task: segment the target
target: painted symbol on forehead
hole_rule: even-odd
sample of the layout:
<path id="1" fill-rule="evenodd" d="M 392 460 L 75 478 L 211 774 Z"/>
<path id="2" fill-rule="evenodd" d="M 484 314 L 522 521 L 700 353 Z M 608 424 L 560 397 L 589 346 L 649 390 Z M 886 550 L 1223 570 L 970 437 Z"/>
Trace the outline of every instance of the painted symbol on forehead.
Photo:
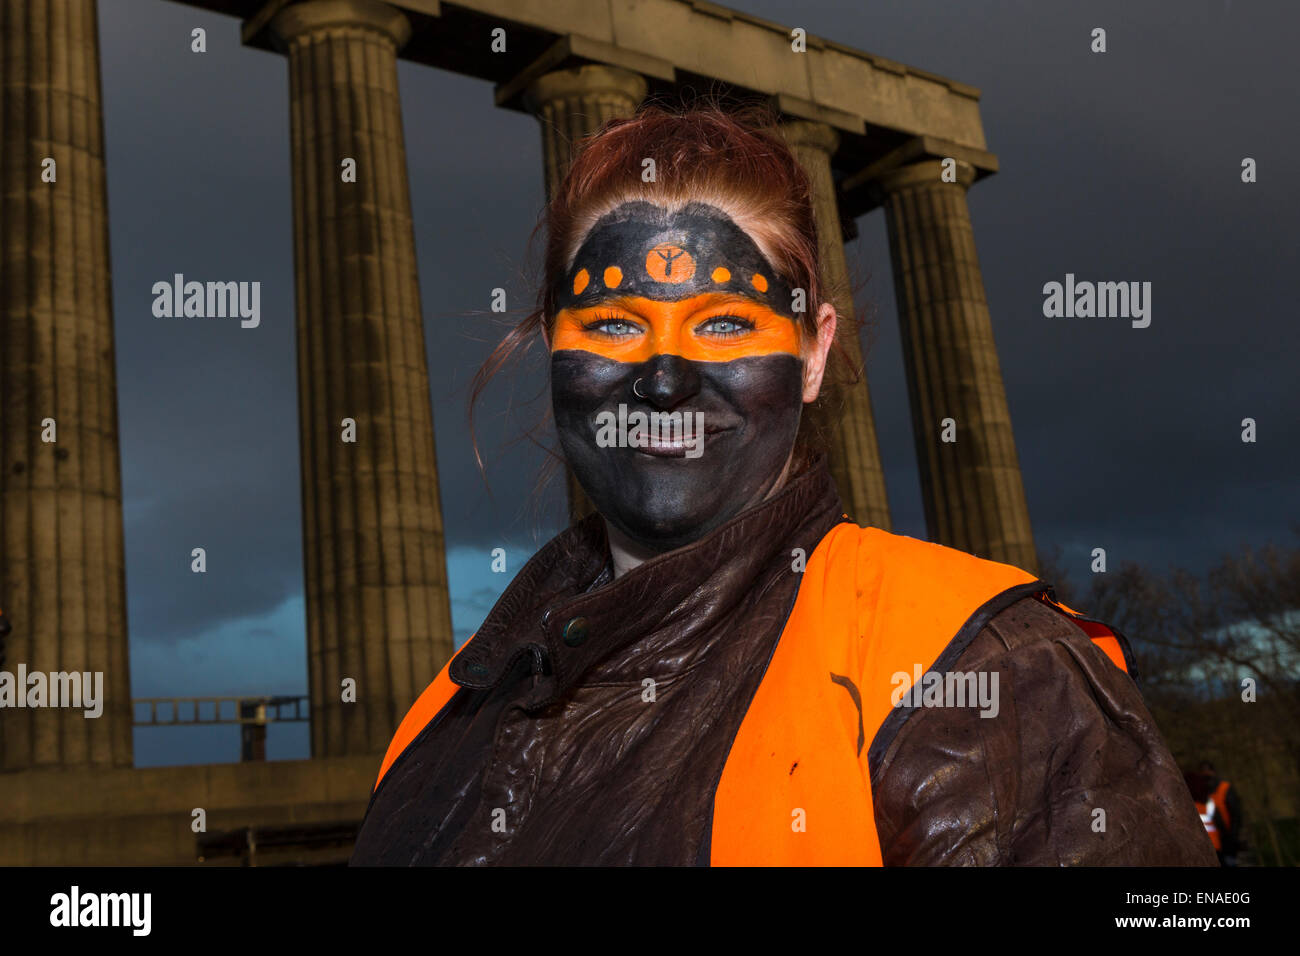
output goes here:
<path id="1" fill-rule="evenodd" d="M 647 255 L 645 266 L 647 274 L 657 282 L 676 284 L 687 281 L 693 277 L 695 270 L 695 262 L 692 256 L 679 246 L 673 243 L 659 243 Z"/>
<path id="2" fill-rule="evenodd" d="M 662 301 L 677 301 L 707 293 L 730 293 L 744 295 L 787 317 L 794 318 L 792 288 L 764 257 L 754 240 L 720 209 L 707 203 L 692 202 L 675 211 L 640 199 L 620 205 L 595 223 L 554 291 L 557 310 L 589 307 L 615 296 L 641 296 Z"/>

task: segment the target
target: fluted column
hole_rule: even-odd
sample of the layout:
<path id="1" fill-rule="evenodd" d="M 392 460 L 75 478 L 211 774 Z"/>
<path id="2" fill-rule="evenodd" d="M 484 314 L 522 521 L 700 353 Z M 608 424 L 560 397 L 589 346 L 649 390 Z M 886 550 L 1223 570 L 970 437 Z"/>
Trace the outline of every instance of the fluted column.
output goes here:
<path id="1" fill-rule="evenodd" d="M 370 0 L 316 0 L 284 8 L 271 23 L 272 34 L 289 57 L 304 543 L 313 756 L 383 751 L 402 716 L 452 653 L 452 634 L 433 426 L 396 66 L 396 52 L 409 37 L 410 23 L 397 9 Z M 356 160 L 355 182 L 343 182 L 340 165 L 348 158 Z M 341 700 L 343 681 L 355 680 L 356 703 Z M 355 442 L 344 441 L 343 419 L 355 421 Z"/>
<path id="2" fill-rule="evenodd" d="M 647 93 L 647 83 L 639 74 L 619 68 L 597 65 L 585 65 L 545 74 L 533 82 L 525 92 L 523 99 L 526 108 L 538 117 L 542 134 L 542 150 L 547 198 L 552 197 L 568 171 L 574 148 L 582 138 L 596 131 L 608 120 L 633 115 Z M 566 484 L 569 498 L 571 519 L 575 521 L 593 511 L 592 506 L 572 472 L 566 469 Z"/>
<path id="3" fill-rule="evenodd" d="M 103 715 L 89 719 L 82 708 L 0 710 L 0 772 L 52 765 L 131 766 L 132 754 L 121 493 L 99 57 L 95 0 L 0 0 L 0 251 L 0 602 L 14 626 L 6 640 L 5 671 L 101 673 Z M 53 419 L 53 442 L 43 442 L 44 419 Z M 52 181 L 42 181 L 45 159 L 53 160 Z"/>
<path id="4" fill-rule="evenodd" d="M 1036 572 L 1037 563 L 1025 495 L 965 193 L 974 177 L 973 166 L 957 163 L 957 182 L 943 183 L 940 159 L 913 163 L 883 174 L 875 184 L 885 205 L 925 510 L 930 537 L 940 543 Z M 955 442 L 943 442 L 943 419 L 955 420 Z"/>
<path id="5" fill-rule="evenodd" d="M 859 337 L 857 331 L 838 207 L 830 161 L 839 141 L 837 132 L 825 124 L 803 121 L 789 121 L 782 125 L 783 134 L 811 181 L 822 266 L 838 316 L 837 341 L 844 351 L 832 350 L 829 371 L 836 371 L 838 380 L 844 382 L 841 408 L 820 407 L 810 410 L 816 426 L 828 433 L 831 470 L 844 505 L 859 524 L 891 530 L 886 488 Z M 856 373 L 861 375 L 857 384 L 847 384 Z"/>
<path id="6" fill-rule="evenodd" d="M 608 120 L 632 115 L 646 95 L 647 86 L 643 76 L 620 68 L 597 65 L 586 65 L 545 74 L 533 82 L 524 93 L 524 105 L 538 117 L 541 126 L 546 189 L 549 200 L 567 173 L 574 148 L 582 138 L 596 131 Z"/>

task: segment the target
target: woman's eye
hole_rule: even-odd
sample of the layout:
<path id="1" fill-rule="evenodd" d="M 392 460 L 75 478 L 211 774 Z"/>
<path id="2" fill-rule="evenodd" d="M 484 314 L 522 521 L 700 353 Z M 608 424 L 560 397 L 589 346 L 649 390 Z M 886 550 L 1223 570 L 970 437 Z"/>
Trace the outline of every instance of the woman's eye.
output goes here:
<path id="1" fill-rule="evenodd" d="M 708 320 L 697 328 L 697 332 L 717 337 L 727 337 L 742 334 L 753 329 L 753 323 L 743 319 L 729 316 L 720 316 Z"/>
<path id="2" fill-rule="evenodd" d="M 607 319 L 594 322 L 585 326 L 586 330 L 614 337 L 622 337 L 637 334 L 640 330 L 638 326 L 626 320 L 620 319 Z"/>

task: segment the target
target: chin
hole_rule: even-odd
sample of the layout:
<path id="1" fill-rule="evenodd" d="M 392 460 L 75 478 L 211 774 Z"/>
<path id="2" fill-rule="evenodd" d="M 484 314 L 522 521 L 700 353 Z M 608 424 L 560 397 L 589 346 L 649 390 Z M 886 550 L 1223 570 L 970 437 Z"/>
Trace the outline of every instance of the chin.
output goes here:
<path id="1" fill-rule="evenodd" d="M 695 472 L 694 463 L 676 459 L 659 459 L 634 463 L 620 475 L 620 479 L 603 487 L 590 487 L 579 478 L 597 510 L 621 532 L 641 546 L 659 553 L 677 549 L 702 537 L 738 512 L 733 496 L 717 494 L 718 478 Z"/>
<path id="2" fill-rule="evenodd" d="M 625 487 L 622 492 L 588 495 L 598 512 L 625 535 L 643 547 L 658 552 L 673 550 L 697 539 L 730 517 L 724 502 L 698 500 L 700 496 L 665 494 L 653 495 L 649 501 L 643 497 L 627 494 Z"/>
<path id="3" fill-rule="evenodd" d="M 736 453 L 743 449 L 727 449 L 731 454 L 706 456 L 698 459 L 647 456 L 628 449 L 600 450 L 588 445 L 567 456 L 571 468 L 596 510 L 628 539 L 649 551 L 661 554 L 695 542 L 740 513 L 762 496 L 761 491 L 775 481 L 776 475 L 758 481 L 754 476 L 762 472 L 755 457 Z"/>
<path id="4" fill-rule="evenodd" d="M 651 516 L 640 514 L 632 516 L 624 515 L 613 516 L 603 512 L 614 526 L 635 543 L 657 553 L 664 553 L 686 546 L 703 537 L 722 521 L 704 519 L 695 515 L 672 514 Z"/>

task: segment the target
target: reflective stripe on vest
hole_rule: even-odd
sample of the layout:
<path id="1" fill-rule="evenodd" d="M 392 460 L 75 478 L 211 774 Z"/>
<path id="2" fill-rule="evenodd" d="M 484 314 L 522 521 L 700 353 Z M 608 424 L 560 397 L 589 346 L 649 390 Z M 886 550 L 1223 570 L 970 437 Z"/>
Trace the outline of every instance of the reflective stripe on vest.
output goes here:
<path id="1" fill-rule="evenodd" d="M 1228 781 L 1220 781 L 1212 797 L 1214 804 L 1217 807 L 1224 830 L 1231 830 L 1232 826 L 1231 817 L 1227 808 L 1227 795 L 1230 784 Z"/>
<path id="2" fill-rule="evenodd" d="M 1217 827 L 1214 822 L 1214 816 L 1216 805 L 1212 796 L 1206 803 L 1197 802 L 1196 806 L 1202 822 L 1216 851 L 1221 850 L 1221 837 Z"/>
<path id="3" fill-rule="evenodd" d="M 710 858 L 711 865 L 880 863 L 869 777 L 869 749 L 884 721 L 897 711 L 891 700 L 905 689 L 896 674 L 911 680 L 917 668 L 927 669 L 944 654 L 959 653 L 991 616 L 1021 597 L 1034 594 L 1084 627 L 1085 622 L 1100 630 L 1092 638 L 1121 669 L 1126 667 L 1121 645 L 1111 631 L 1046 597 L 1047 586 L 1021 569 L 980 559 L 956 550 L 846 522 L 832 528 L 809 557 L 791 614 L 730 750 L 715 793 Z M 448 676 L 449 661 L 404 717 L 383 759 L 374 790 L 400 755 L 438 716 L 460 688 Z"/>

